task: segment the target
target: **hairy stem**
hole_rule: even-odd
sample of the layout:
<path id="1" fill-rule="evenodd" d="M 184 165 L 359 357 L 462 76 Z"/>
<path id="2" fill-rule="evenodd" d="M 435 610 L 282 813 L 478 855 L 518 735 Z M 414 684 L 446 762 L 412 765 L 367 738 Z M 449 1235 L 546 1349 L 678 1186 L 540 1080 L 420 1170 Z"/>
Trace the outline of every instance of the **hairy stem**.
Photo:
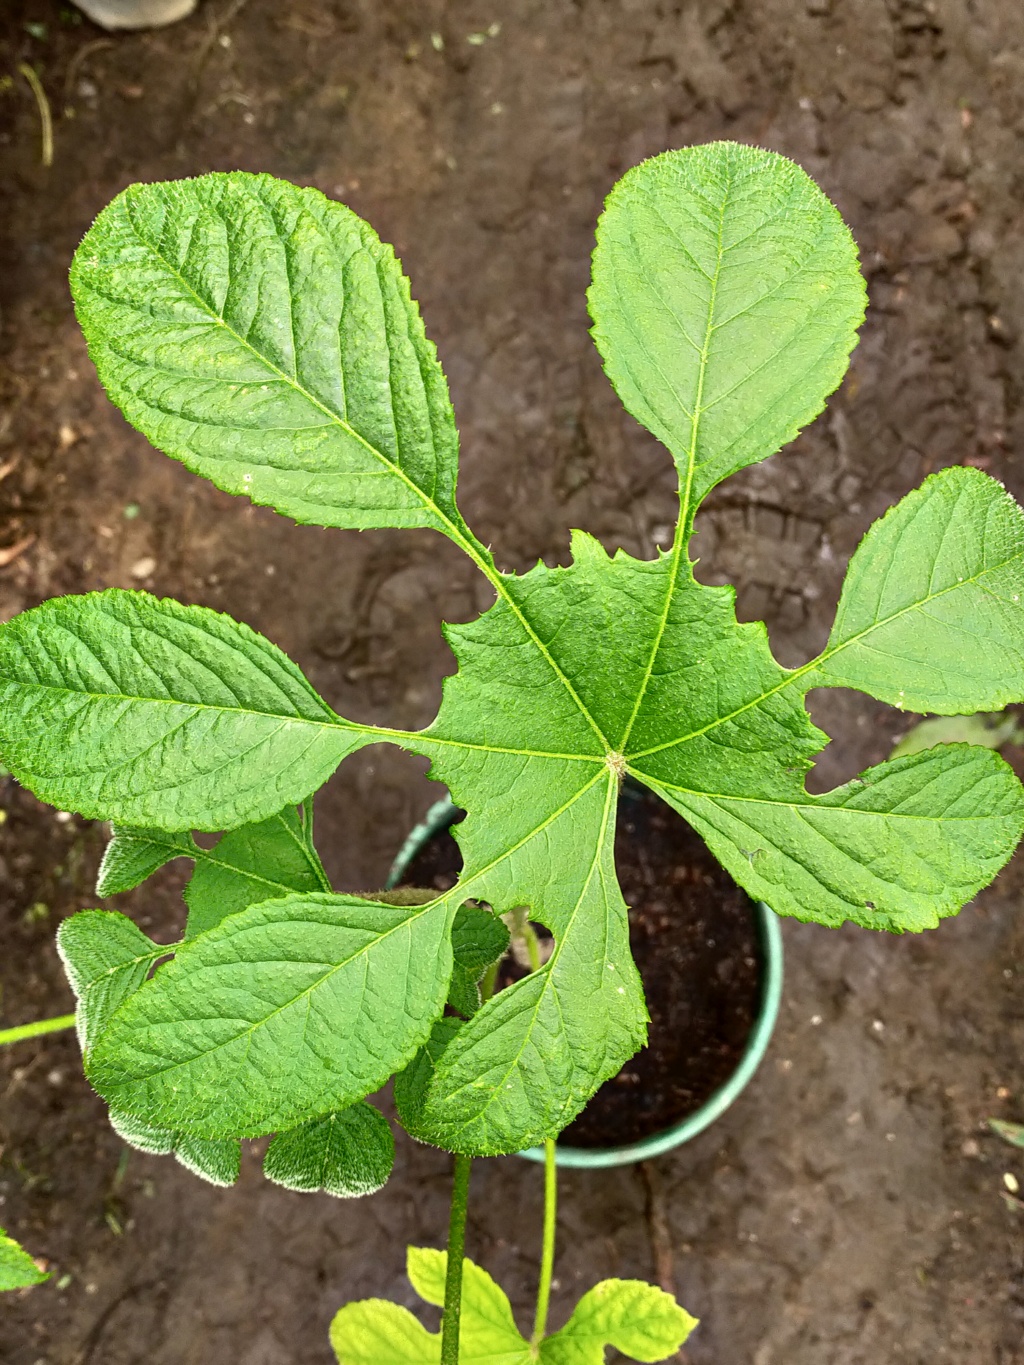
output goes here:
<path id="1" fill-rule="evenodd" d="M 472 1158 L 455 1153 L 448 1243 L 444 1309 L 442 1321 L 441 1365 L 459 1365 L 459 1336 L 468 1193 L 469 1180 Z"/>
<path id="2" fill-rule="evenodd" d="M 75 1025 L 75 1014 L 70 1014 L 54 1018 L 38 1021 L 4 1030 L 0 1030 L 0 1045 L 10 1044 L 70 1028 Z"/>
<path id="3" fill-rule="evenodd" d="M 524 945 L 532 973 L 538 971 L 542 965 L 539 939 L 529 919 L 529 906 L 515 907 L 506 917 L 512 937 Z"/>
<path id="4" fill-rule="evenodd" d="M 545 1200 L 542 1256 L 532 1344 L 537 1347 L 545 1336 L 546 1330 L 555 1251 L 555 1241 L 557 1202 L 557 1188 L 556 1145 L 554 1139 L 545 1139 Z"/>

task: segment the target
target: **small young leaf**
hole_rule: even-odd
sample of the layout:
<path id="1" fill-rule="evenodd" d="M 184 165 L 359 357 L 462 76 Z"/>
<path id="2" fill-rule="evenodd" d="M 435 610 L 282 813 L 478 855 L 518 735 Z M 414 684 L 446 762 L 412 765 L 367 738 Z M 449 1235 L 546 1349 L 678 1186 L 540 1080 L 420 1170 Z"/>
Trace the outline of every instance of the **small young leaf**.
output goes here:
<path id="1" fill-rule="evenodd" d="M 126 1143 L 140 1151 L 154 1155 L 173 1155 L 179 1163 L 192 1173 L 216 1186 L 229 1187 L 235 1184 L 240 1172 L 240 1143 L 235 1139 L 206 1140 L 193 1137 L 188 1134 L 150 1125 L 134 1116 L 111 1110 L 110 1115 L 111 1126 Z"/>
<path id="2" fill-rule="evenodd" d="M 815 684 L 852 687 L 908 710 L 952 714 L 995 709 L 1020 698 L 1024 663 L 1024 512 L 995 480 L 976 469 L 953 466 L 931 476 L 870 528 L 850 562 L 829 642 L 818 663 Z"/>
<path id="3" fill-rule="evenodd" d="M 339 1365 L 440 1365 L 441 1335 L 429 1333 L 407 1308 L 379 1299 L 369 1299 L 347 1304 L 337 1312 L 330 1326 L 330 1342 Z M 469 1365 L 463 1359 L 460 1365 Z"/>
<path id="4" fill-rule="evenodd" d="M 453 912 L 444 900 L 421 907 L 395 907 L 346 896 L 298 895 L 253 905 L 179 947 L 175 959 L 122 1006 L 87 1057 L 88 1077 L 111 1106 L 155 1125 L 207 1138 L 247 1137 L 288 1129 L 315 1116 L 343 1108 L 379 1088 L 423 1043 L 442 1008 L 451 969 L 450 926 Z"/>
<path id="5" fill-rule="evenodd" d="M 335 716 L 285 655 L 253 630 L 211 610 L 116 589 L 105 592 L 55 599 L 18 616 L 0 629 L 0 753 L 15 776 L 40 798 L 87 816 L 141 828 L 221 830 L 268 817 L 319 787 L 346 756 L 375 737 Z"/>
<path id="6" fill-rule="evenodd" d="M 189 909 L 186 939 L 215 927 L 223 918 L 267 899 L 277 899 L 293 892 L 330 892 L 330 885 L 295 807 L 290 806 L 264 822 L 242 826 L 225 834 L 212 849 L 196 851 L 194 873 L 183 894 Z"/>
<path id="7" fill-rule="evenodd" d="M 641 1281 L 612 1279 L 601 1282 L 583 1296 L 565 1327 L 541 1343 L 540 1358 L 542 1365 L 604 1365 L 606 1347 L 611 1346 L 631 1359 L 641 1362 L 659 1362 L 675 1354 L 697 1325 L 697 1320 L 680 1307 L 669 1293 Z"/>
<path id="8" fill-rule="evenodd" d="M 478 906 L 463 904 L 456 914 L 452 931 L 453 969 L 449 992 L 449 1004 L 467 1018 L 472 1017 L 481 1006 L 479 983 L 486 969 L 501 958 L 509 946 L 510 934 L 503 921 L 490 911 Z"/>
<path id="9" fill-rule="evenodd" d="M 337 1197 L 350 1198 L 373 1193 L 385 1184 L 392 1169 L 394 1157 L 394 1140 L 389 1123 L 378 1110 L 363 1101 L 349 1107 L 310 1121 L 295 1129 L 277 1134 L 269 1145 L 262 1168 L 268 1179 L 291 1190 L 303 1192 L 324 1191 Z"/>
<path id="10" fill-rule="evenodd" d="M 330 1339 L 340 1365 L 433 1365 L 440 1360 L 441 1335 L 427 1332 L 408 1310 L 380 1300 L 368 1300 L 346 1305 L 336 1315 L 331 1326 Z M 507 1295 L 483 1269 L 468 1259 L 464 1259 L 459 1342 L 459 1365 L 530 1365 L 537 1358 L 516 1327 Z M 443 1306 L 447 1253 L 431 1249 L 409 1247 L 407 1255 L 407 1275 L 419 1295 L 428 1303 Z"/>
<path id="11" fill-rule="evenodd" d="M 76 1025 L 83 1053 L 91 1048 L 117 1009 L 141 987 L 157 961 L 174 950 L 171 946 L 154 944 L 128 917 L 116 912 L 89 910 L 74 915 L 62 922 L 57 935 L 57 946 L 69 982 L 77 998 Z"/>
<path id="12" fill-rule="evenodd" d="M 104 853 L 97 876 L 96 895 L 105 898 L 132 890 L 168 863 L 179 857 L 195 857 L 199 848 L 188 832 L 170 833 L 159 830 L 133 828 L 114 824 L 111 838 Z"/>
<path id="13" fill-rule="evenodd" d="M 726 475 L 772 454 L 816 415 L 842 378 L 865 311 L 866 295 L 853 238 L 834 206 L 798 166 L 775 153 L 732 143 L 720 142 L 663 153 L 631 169 L 612 190 L 600 220 L 589 299 L 596 343 L 623 406 L 670 449 L 679 468 L 684 530 L 701 498 Z"/>
<path id="14" fill-rule="evenodd" d="M 504 1365 L 517 1365 L 533 1360 L 529 1345 L 518 1331 L 507 1295 L 486 1271 L 466 1257 L 463 1261 L 462 1299 L 460 1322 L 460 1365 L 494 1361 Z M 447 1252 L 429 1248 L 409 1247 L 407 1253 L 407 1274 L 416 1292 L 428 1303 L 443 1308 L 447 1267 Z"/>
<path id="15" fill-rule="evenodd" d="M 0 1227 L 0 1291 L 8 1291 L 33 1286 L 48 1280 L 50 1276 L 38 1268 L 32 1258 L 15 1240 L 11 1238 Z"/>
<path id="16" fill-rule="evenodd" d="M 298 810 L 290 805 L 267 820 L 227 832 L 211 850 L 200 847 L 190 834 L 115 826 L 98 874 L 97 895 L 108 896 L 130 890 L 174 858 L 185 857 L 193 860 L 196 867 L 183 895 L 189 910 L 186 938 L 214 927 L 222 918 L 263 900 L 280 898 L 292 892 L 327 891 L 331 889 Z"/>
<path id="17" fill-rule="evenodd" d="M 434 1077 L 439 1058 L 463 1025 L 463 1020 L 447 1016 L 436 1020 L 428 1039 L 405 1069 L 396 1076 L 394 1084 L 394 1099 L 400 1122 L 410 1135 L 423 1141 L 432 1141 L 436 1137 L 424 1125 L 423 1112 L 429 1087 Z"/>
<path id="18" fill-rule="evenodd" d="M 463 536 L 466 530 L 455 506 L 457 435 L 445 380 L 393 251 L 347 207 L 266 175 L 231 172 L 171 183 L 130 186 L 103 211 L 75 254 L 70 286 L 91 357 L 112 400 L 156 446 L 229 492 L 241 494 L 305 523 L 356 528 L 426 526 Z"/>
<path id="19" fill-rule="evenodd" d="M 1024 1125 L 989 1118 L 989 1127 L 998 1135 L 1014 1146 L 1024 1148 Z"/>

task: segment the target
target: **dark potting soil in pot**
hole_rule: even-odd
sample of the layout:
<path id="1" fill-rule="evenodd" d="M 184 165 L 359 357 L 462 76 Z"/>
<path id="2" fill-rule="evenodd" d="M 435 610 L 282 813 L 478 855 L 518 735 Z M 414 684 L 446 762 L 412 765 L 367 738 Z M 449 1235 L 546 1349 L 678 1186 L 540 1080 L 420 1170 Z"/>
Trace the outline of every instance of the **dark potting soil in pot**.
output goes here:
<path id="1" fill-rule="evenodd" d="M 615 847 L 616 866 L 629 913 L 631 949 L 642 979 L 651 1018 L 648 1044 L 597 1092 L 581 1115 L 565 1130 L 562 1141 L 578 1147 L 624 1146 L 662 1131 L 697 1110 L 737 1069 L 759 1008 L 762 959 L 753 903 L 718 864 L 702 840 L 679 815 L 648 790 L 626 788 L 620 798 Z M 448 889 L 456 882 L 462 859 L 456 840 L 446 829 L 429 841 L 408 866 L 402 884 Z M 525 971 L 508 957 L 499 973 L 499 985 L 507 985 Z"/>

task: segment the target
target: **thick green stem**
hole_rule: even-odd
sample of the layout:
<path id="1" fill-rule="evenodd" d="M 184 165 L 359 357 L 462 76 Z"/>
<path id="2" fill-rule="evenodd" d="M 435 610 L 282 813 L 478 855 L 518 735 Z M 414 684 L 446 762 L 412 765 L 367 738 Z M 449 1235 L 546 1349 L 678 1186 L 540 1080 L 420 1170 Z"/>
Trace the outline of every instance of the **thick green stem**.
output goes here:
<path id="1" fill-rule="evenodd" d="M 556 1144 L 554 1139 L 545 1139 L 545 1201 L 542 1257 L 532 1344 L 537 1347 L 545 1336 L 546 1330 L 555 1252 L 555 1243 L 557 1200 Z"/>
<path id="2" fill-rule="evenodd" d="M 75 1025 L 75 1014 L 69 1014 L 64 1016 L 38 1021 L 4 1030 L 0 1030 L 0 1045 L 10 1044 L 70 1028 Z"/>
<path id="3" fill-rule="evenodd" d="M 454 1170 L 448 1242 L 444 1308 L 442 1322 L 441 1365 L 458 1365 L 462 1286 L 469 1180 L 472 1158 L 457 1153 L 454 1158 Z"/>

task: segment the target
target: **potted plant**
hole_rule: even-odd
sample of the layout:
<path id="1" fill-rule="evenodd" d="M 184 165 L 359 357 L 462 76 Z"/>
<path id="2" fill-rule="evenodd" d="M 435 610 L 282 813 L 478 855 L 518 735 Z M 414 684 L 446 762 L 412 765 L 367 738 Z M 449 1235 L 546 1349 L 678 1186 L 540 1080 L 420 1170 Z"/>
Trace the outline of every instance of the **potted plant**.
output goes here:
<path id="1" fill-rule="evenodd" d="M 367 1100 L 393 1075 L 399 1120 L 410 1133 L 456 1154 L 448 1252 L 411 1252 L 409 1272 L 420 1295 L 444 1307 L 441 1334 L 429 1334 L 403 1309 L 373 1301 L 341 1309 L 331 1337 L 343 1362 L 481 1361 L 599 1361 L 606 1343 L 645 1361 L 671 1354 L 693 1322 L 666 1294 L 635 1282 L 609 1281 L 588 1292 L 560 1333 L 545 1330 L 554 1250 L 555 1138 L 645 1041 L 646 1014 L 612 853 L 619 788 L 628 775 L 684 816 L 739 885 L 782 915 L 900 932 L 926 929 L 960 908 L 1009 859 L 1024 826 L 1024 793 L 1010 768 L 989 748 L 951 743 L 885 762 L 823 797 L 807 794 L 803 777 L 825 740 L 803 705 L 809 687 L 852 686 L 907 710 L 952 713 L 997 709 L 1022 695 L 1024 515 L 1000 485 L 974 468 L 936 473 L 873 526 L 852 559 L 827 648 L 797 670 L 774 661 L 763 625 L 737 623 L 732 589 L 700 585 L 686 553 L 697 505 L 720 479 L 774 452 L 818 413 L 844 373 L 866 302 L 854 244 L 837 211 L 798 167 L 772 153 L 720 143 L 663 154 L 629 172 L 611 193 L 598 230 L 590 303 L 596 342 L 624 406 L 666 444 L 679 470 L 680 511 L 671 549 L 642 562 L 575 532 L 569 567 L 506 574 L 465 522 L 456 500 L 457 438 L 444 378 L 394 254 L 346 207 L 268 177 L 233 173 L 125 190 L 101 215 L 76 254 L 71 285 L 91 356 L 113 401 L 155 444 L 216 484 L 301 521 L 336 527 L 423 527 L 446 534 L 486 576 L 496 600 L 476 623 L 445 628 L 458 662 L 434 724 L 416 733 L 339 718 L 280 650 L 245 626 L 207 609 L 117 590 L 47 601 L 0 630 L 0 756 L 40 798 L 115 825 L 100 881 L 105 893 L 133 886 L 175 856 L 194 859 L 185 940 L 169 950 L 117 913 L 85 910 L 63 924 L 58 943 L 76 993 L 86 1072 L 126 1139 L 226 1184 L 238 1173 L 240 1140 L 272 1134 L 263 1169 L 287 1187 L 364 1194 L 386 1180 L 393 1158 L 390 1125 Z M 467 817 L 457 831 L 465 868 L 452 889 L 335 895 L 314 853 L 311 796 L 350 752 L 386 740 L 426 757 Z M 543 1143 L 547 1160 L 545 1236 L 534 1335 L 520 1335 L 502 1292 L 463 1256 L 470 1160 Z M 536 969 L 484 1001 L 480 986 L 509 941 L 501 915 L 526 907 L 555 945 Z M 193 830 L 228 831 L 211 851 L 195 843 Z"/>
<path id="2" fill-rule="evenodd" d="M 649 1015 L 647 1045 L 596 1092 L 582 1113 L 558 1136 L 556 1163 L 590 1170 L 646 1160 L 692 1139 L 722 1115 L 747 1085 L 763 1058 L 777 1020 L 783 981 L 783 944 L 777 918 L 765 903 L 754 903 L 715 860 L 699 836 L 650 790 L 626 779 L 619 794 L 615 841 L 616 873 L 628 907 L 630 951 L 640 973 Z M 393 864 L 386 886 L 408 885 L 446 891 L 455 885 L 463 865 L 454 830 L 465 814 L 449 800 L 439 800 L 411 832 Z M 540 963 L 553 945 L 549 934 L 520 911 L 503 916 L 514 940 L 502 961 L 488 969 L 505 988 Z M 544 1148 L 532 1147 L 520 1155 L 543 1162 Z"/>

